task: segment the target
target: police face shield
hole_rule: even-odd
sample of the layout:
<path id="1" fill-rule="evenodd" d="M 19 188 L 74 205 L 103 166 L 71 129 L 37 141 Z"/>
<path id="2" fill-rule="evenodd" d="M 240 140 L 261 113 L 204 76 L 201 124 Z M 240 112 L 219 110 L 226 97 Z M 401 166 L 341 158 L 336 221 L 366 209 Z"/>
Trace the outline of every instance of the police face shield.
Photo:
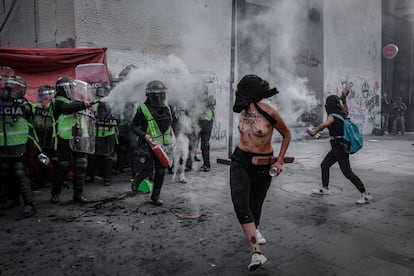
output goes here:
<path id="1" fill-rule="evenodd" d="M 69 82 L 60 83 L 56 86 L 56 90 L 60 93 L 59 94 L 69 99 L 71 99 L 71 97 L 72 91 L 74 87 L 74 84 L 75 83 L 67 81 Z"/>
<path id="2" fill-rule="evenodd" d="M 109 95 L 109 89 L 108 89 L 105 87 L 100 87 L 96 89 L 96 98 L 100 99 L 105 97 Z"/>
<path id="3" fill-rule="evenodd" d="M 54 98 L 55 94 L 55 90 L 53 89 L 40 89 L 38 92 L 38 102 L 42 104 L 46 104 L 48 103 Z"/>
<path id="4" fill-rule="evenodd" d="M 163 107 L 166 100 L 166 95 L 165 91 L 155 91 L 148 93 L 148 98 L 150 102 L 151 105 L 155 107 Z"/>

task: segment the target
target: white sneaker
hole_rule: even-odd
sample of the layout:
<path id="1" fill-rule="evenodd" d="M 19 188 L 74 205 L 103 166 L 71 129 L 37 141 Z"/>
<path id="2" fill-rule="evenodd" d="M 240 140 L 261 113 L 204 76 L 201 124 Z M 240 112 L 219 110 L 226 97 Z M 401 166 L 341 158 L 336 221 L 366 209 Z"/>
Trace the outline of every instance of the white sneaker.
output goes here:
<path id="1" fill-rule="evenodd" d="M 373 200 L 373 198 L 370 194 L 366 195 L 367 194 L 362 194 L 361 198 L 359 200 L 358 199 L 356 203 L 359 204 L 366 204 Z"/>
<path id="2" fill-rule="evenodd" d="M 187 181 L 184 175 L 180 175 L 179 178 L 179 182 L 183 183 L 187 183 Z"/>
<path id="3" fill-rule="evenodd" d="M 266 240 L 259 230 L 257 228 L 256 231 L 256 238 L 259 244 L 260 245 L 262 245 L 266 244 Z"/>
<path id="4" fill-rule="evenodd" d="M 252 255 L 251 262 L 248 266 L 249 271 L 253 271 L 257 269 L 267 261 L 267 259 L 263 254 L 257 253 L 255 253 Z"/>
<path id="5" fill-rule="evenodd" d="M 322 188 L 312 190 L 313 195 L 314 194 L 323 195 L 328 195 L 329 193 L 329 189 L 324 187 L 320 187 Z"/>

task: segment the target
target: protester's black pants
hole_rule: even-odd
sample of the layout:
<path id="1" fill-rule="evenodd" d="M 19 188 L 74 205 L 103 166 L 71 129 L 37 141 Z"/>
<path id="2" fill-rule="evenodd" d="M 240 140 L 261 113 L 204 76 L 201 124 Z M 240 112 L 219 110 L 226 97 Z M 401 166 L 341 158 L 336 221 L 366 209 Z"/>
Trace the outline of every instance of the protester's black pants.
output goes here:
<path id="1" fill-rule="evenodd" d="M 268 172 L 270 167 L 269 165 L 263 166 L 256 166 L 251 164 L 252 157 L 259 155 L 268 156 L 273 154 L 256 154 L 248 153 L 236 148 L 231 157 L 230 176 L 230 180 L 231 196 L 235 212 L 240 223 L 243 224 L 254 222 L 257 228 L 260 222 L 261 212 L 266 195 L 272 179 Z"/>
<path id="2" fill-rule="evenodd" d="M 361 193 L 365 192 L 365 188 L 362 182 L 358 176 L 352 171 L 350 164 L 349 158 L 349 154 L 344 151 L 341 144 L 342 141 L 339 139 L 329 141 L 332 147 L 323 160 L 321 164 L 322 184 L 324 187 L 328 187 L 329 183 L 330 171 L 330 167 L 337 162 L 338 162 L 340 168 L 344 176 L 352 182 L 358 190 Z"/>
<path id="3" fill-rule="evenodd" d="M 203 162 L 203 166 L 208 167 L 210 167 L 210 139 L 214 123 L 213 121 L 201 120 L 200 119 L 199 124 L 200 128 L 199 137 L 201 141 L 201 147 Z"/>

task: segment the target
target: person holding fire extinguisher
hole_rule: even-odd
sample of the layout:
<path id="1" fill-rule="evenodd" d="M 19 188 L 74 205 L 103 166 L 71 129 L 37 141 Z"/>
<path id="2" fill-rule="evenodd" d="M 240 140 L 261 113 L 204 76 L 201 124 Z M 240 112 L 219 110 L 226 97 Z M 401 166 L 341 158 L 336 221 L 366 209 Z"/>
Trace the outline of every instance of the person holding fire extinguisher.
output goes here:
<path id="1" fill-rule="evenodd" d="M 168 166 L 168 157 L 164 158 L 158 155 L 163 146 L 171 145 L 173 142 L 173 128 L 175 128 L 177 123 L 177 119 L 171 106 L 167 103 L 166 99 L 167 87 L 160 80 L 155 80 L 148 83 L 146 90 L 146 98 L 145 102 L 139 105 L 131 126 L 131 145 L 134 157 L 132 163 L 132 170 L 134 181 L 138 184 L 143 180 L 147 178 L 153 180 L 154 185 L 151 197 L 151 203 L 156 206 L 160 206 L 164 203 L 160 198 L 160 193 L 164 180 L 165 170 Z"/>

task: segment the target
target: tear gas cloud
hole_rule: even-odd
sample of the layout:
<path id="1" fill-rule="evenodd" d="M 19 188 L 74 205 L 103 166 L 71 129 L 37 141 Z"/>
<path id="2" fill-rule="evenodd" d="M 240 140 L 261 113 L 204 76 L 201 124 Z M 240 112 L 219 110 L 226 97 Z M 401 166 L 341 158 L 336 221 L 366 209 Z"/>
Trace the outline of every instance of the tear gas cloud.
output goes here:
<path id="1" fill-rule="evenodd" d="M 190 72 L 187 65 L 179 58 L 173 55 L 169 55 L 165 60 L 161 60 L 143 68 L 133 68 L 126 77 L 117 85 L 112 89 L 109 95 L 100 101 L 109 103 L 116 114 L 119 104 L 130 102 L 136 102 L 141 103 L 146 100 L 145 90 L 147 85 L 150 81 L 157 80 L 162 81 L 167 88 L 167 102 L 180 110 L 187 110 L 191 112 L 191 117 L 198 117 L 202 109 L 202 104 L 199 100 L 203 92 L 200 88 L 202 87 L 202 80 L 196 79 Z"/>
<path id="2" fill-rule="evenodd" d="M 307 15 L 308 5 L 307 1 L 300 1 L 282 0 L 273 2 L 273 6 L 260 12 L 253 14 L 247 14 L 239 25 L 238 30 L 240 36 L 253 38 L 250 44 L 250 52 L 257 56 L 257 53 L 263 53 L 267 50 L 270 54 L 264 54 L 260 62 L 253 62 L 243 68 L 243 74 L 253 73 L 269 81 L 271 87 L 276 86 L 280 93 L 275 96 L 267 100 L 274 104 L 276 108 L 281 114 L 286 123 L 290 126 L 301 125 L 301 116 L 306 112 L 311 112 L 318 104 L 314 91 L 311 89 L 307 78 L 299 76 L 297 72 L 297 66 L 294 61 L 299 52 L 304 49 L 302 37 L 306 37 L 307 25 L 309 23 Z"/>

